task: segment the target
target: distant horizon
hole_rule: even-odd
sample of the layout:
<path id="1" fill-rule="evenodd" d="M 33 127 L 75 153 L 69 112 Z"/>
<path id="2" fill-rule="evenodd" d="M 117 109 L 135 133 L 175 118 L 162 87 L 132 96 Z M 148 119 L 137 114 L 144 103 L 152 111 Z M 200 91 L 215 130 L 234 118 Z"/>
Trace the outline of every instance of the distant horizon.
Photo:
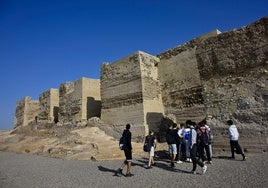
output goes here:
<path id="1" fill-rule="evenodd" d="M 137 51 L 141 51 L 155 56 L 177 46 L 181 45 L 216 29 L 223 33 L 249 25 L 268 15 L 268 3 L 264 0 L 259 0 L 252 2 L 245 2 L 241 0 L 234 1 L 228 0 L 224 2 L 204 1 L 187 1 L 179 2 L 172 0 L 162 1 L 158 0 L 145 2 L 137 0 L 116 1 L 98 0 L 87 1 L 79 0 L 75 1 L 45 0 L 36 1 L 32 0 L 23 1 L 17 0 L 2 0 L 0 4 L 0 60 L 1 64 L 0 73 L 1 77 L 0 82 L 2 89 L 0 95 L 0 130 L 11 130 L 14 126 L 16 103 L 27 96 L 36 101 L 41 93 L 52 88 L 58 89 L 61 84 L 69 81 L 73 82 L 83 77 L 94 79 L 100 79 L 100 72 L 101 64 L 106 62 L 113 63 Z"/>

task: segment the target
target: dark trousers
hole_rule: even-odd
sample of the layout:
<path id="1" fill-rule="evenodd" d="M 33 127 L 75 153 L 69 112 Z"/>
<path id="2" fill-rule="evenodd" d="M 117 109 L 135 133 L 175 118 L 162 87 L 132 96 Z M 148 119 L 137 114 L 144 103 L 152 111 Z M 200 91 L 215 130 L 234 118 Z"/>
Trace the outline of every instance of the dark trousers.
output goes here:
<path id="1" fill-rule="evenodd" d="M 230 144 L 231 150 L 232 158 L 235 158 L 235 151 L 237 154 L 241 154 L 244 158 L 244 153 L 241 148 L 241 147 L 238 142 L 238 140 L 233 141 L 235 140 L 230 140 Z"/>
<path id="2" fill-rule="evenodd" d="M 196 171 L 197 165 L 201 166 L 199 167 L 204 167 L 203 161 L 202 163 L 201 161 L 197 159 L 196 155 L 197 151 L 197 147 L 195 143 L 190 150 L 190 154 L 193 165 L 193 167 L 192 171 Z"/>
<path id="3" fill-rule="evenodd" d="M 176 161 L 182 160 L 181 159 L 181 144 L 179 143 L 176 144 L 177 148 L 177 154 L 175 160 Z"/>
<path id="4" fill-rule="evenodd" d="M 197 147 L 199 147 L 199 151 L 200 157 L 203 162 L 207 160 L 206 159 L 209 161 L 211 161 L 211 157 L 209 145 L 205 145 L 201 144 Z M 206 151 L 206 156 L 205 154 Z"/>

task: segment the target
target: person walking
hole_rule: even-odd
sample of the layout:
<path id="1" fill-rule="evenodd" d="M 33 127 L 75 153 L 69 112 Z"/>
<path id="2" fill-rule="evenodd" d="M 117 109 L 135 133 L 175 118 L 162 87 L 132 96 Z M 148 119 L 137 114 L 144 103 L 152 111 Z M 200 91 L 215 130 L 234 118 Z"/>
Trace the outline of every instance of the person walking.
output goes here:
<path id="1" fill-rule="evenodd" d="M 235 159 L 235 149 L 237 154 L 241 154 L 243 158 L 243 160 L 246 160 L 246 157 L 244 153 L 241 148 L 240 144 L 238 142 L 239 137 L 239 133 L 237 129 L 236 125 L 234 125 L 232 120 L 228 120 L 227 123 L 229 125 L 228 132 L 230 140 L 231 154 L 231 159 Z"/>
<path id="2" fill-rule="evenodd" d="M 198 164 L 202 169 L 202 174 L 205 174 L 207 170 L 207 166 L 205 165 L 204 164 L 204 163 L 197 159 L 196 155 L 197 151 L 197 143 L 196 145 L 197 139 L 197 133 L 195 129 L 196 123 L 191 121 L 187 123 L 191 124 L 190 125 L 190 154 L 193 166 L 191 173 L 194 174 L 196 174 L 196 169 Z"/>
<path id="3" fill-rule="evenodd" d="M 176 141 L 178 138 L 178 133 L 177 124 L 175 123 L 173 123 L 172 126 L 171 125 L 167 131 L 166 136 L 166 140 L 168 144 L 169 157 L 170 157 L 171 162 L 170 166 L 173 167 L 175 167 L 175 164 L 174 164 L 177 153 L 177 147 L 176 145 L 177 141 Z"/>
<path id="4" fill-rule="evenodd" d="M 200 157 L 202 161 L 202 162 L 210 164 L 212 163 L 211 154 L 210 156 L 209 141 L 209 133 L 205 126 L 204 122 L 200 122 L 199 124 L 199 128 L 197 132 L 197 137 L 198 149 Z"/>
<path id="5" fill-rule="evenodd" d="M 116 175 L 123 175 L 123 170 L 126 165 L 127 167 L 127 171 L 125 176 L 128 177 L 130 177 L 134 175 L 130 173 L 132 158 L 132 152 L 131 135 L 132 137 L 130 130 L 131 125 L 130 124 L 126 124 L 126 127 L 122 135 L 124 137 L 125 143 L 124 151 L 125 157 L 126 158 L 118 170 L 117 169 Z"/>
<path id="6" fill-rule="evenodd" d="M 151 130 L 149 131 L 149 135 L 147 135 L 145 139 L 148 140 L 148 145 L 149 149 L 148 153 L 149 155 L 148 164 L 146 168 L 148 169 L 153 168 L 151 167 L 155 165 L 154 158 L 154 154 L 156 147 L 156 138 L 154 134 L 154 132 L 155 131 Z"/>

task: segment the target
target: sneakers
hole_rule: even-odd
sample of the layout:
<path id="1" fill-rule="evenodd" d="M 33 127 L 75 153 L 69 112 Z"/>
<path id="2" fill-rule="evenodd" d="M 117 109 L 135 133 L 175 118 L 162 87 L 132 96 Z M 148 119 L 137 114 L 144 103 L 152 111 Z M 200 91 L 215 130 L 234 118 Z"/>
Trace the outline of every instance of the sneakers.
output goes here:
<path id="1" fill-rule="evenodd" d="M 115 173 L 115 176 L 122 176 L 123 174 L 123 170 L 119 168 Z"/>
<path id="2" fill-rule="evenodd" d="M 191 158 L 187 158 L 186 161 L 187 162 L 191 163 L 192 162 Z"/>
<path id="3" fill-rule="evenodd" d="M 134 176 L 134 174 L 128 173 L 127 173 L 125 177 L 130 177 Z"/>
<path id="4" fill-rule="evenodd" d="M 241 160 L 245 161 L 246 160 L 246 156 L 244 155 L 243 154 L 243 159 Z"/>
<path id="5" fill-rule="evenodd" d="M 191 171 L 191 175 L 192 174 L 196 175 L 196 171 Z"/>
<path id="6" fill-rule="evenodd" d="M 184 163 L 183 162 L 179 160 L 175 162 L 177 163 L 178 164 Z"/>
<path id="7" fill-rule="evenodd" d="M 208 161 L 207 164 L 212 164 L 212 161 Z"/>
<path id="8" fill-rule="evenodd" d="M 174 161 L 173 163 L 172 161 L 170 166 L 173 167 L 171 168 L 175 167 Z"/>
<path id="9" fill-rule="evenodd" d="M 203 168 L 202 166 L 202 174 L 205 174 L 207 170 L 207 166 L 205 164 Z"/>
<path id="10" fill-rule="evenodd" d="M 153 167 L 148 165 L 147 164 L 146 169 L 151 169 Z"/>

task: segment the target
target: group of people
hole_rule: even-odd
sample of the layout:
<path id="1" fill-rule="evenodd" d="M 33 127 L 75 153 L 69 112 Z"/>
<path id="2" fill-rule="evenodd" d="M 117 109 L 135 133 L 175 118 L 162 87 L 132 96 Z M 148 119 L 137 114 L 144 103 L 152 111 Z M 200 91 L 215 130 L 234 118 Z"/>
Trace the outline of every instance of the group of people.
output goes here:
<path id="1" fill-rule="evenodd" d="M 206 163 L 211 164 L 212 162 L 212 146 L 211 148 L 212 139 L 210 129 L 206 124 L 206 121 L 204 120 L 197 124 L 190 120 L 186 120 L 186 126 L 182 124 L 179 128 L 175 122 L 171 125 L 166 133 L 166 140 L 168 144 L 168 148 L 170 160 L 170 166 L 175 168 L 175 162 L 182 163 L 183 160 L 189 162 L 193 163 L 192 173 L 196 175 L 196 169 L 198 165 L 202 167 L 202 173 L 205 173 L 207 169 Z"/>
<path id="2" fill-rule="evenodd" d="M 206 124 L 206 120 L 201 121 L 197 124 L 191 120 L 187 120 L 185 124 L 178 125 L 174 123 L 170 126 L 166 132 L 166 140 L 168 145 L 168 149 L 170 160 L 170 164 L 171 168 L 175 167 L 175 163 L 183 163 L 182 161 L 192 162 L 192 168 L 191 173 L 196 174 L 197 166 L 200 166 L 202 170 L 202 174 L 206 173 L 207 169 L 207 164 L 212 164 L 212 148 L 213 136 L 211 132 L 210 127 Z M 125 137 L 126 145 L 124 152 L 126 158 L 120 167 L 116 172 L 116 175 L 123 175 L 123 168 L 127 165 L 127 171 L 125 176 L 130 177 L 134 175 L 130 172 L 132 159 L 132 155 L 131 134 L 130 129 L 131 125 L 127 124 L 125 129 L 122 135 Z M 244 160 L 246 160 L 246 157 L 240 146 L 238 142 L 239 134 L 237 129 L 232 120 L 228 120 L 227 123 L 229 126 L 228 133 L 229 133 L 231 152 L 231 159 L 235 159 L 235 153 L 241 154 Z M 157 140 L 153 130 L 150 130 L 148 135 L 146 136 L 145 140 L 147 140 L 149 145 L 148 155 L 149 155 L 147 169 L 152 168 L 155 164 L 154 157 L 156 146 Z"/>

